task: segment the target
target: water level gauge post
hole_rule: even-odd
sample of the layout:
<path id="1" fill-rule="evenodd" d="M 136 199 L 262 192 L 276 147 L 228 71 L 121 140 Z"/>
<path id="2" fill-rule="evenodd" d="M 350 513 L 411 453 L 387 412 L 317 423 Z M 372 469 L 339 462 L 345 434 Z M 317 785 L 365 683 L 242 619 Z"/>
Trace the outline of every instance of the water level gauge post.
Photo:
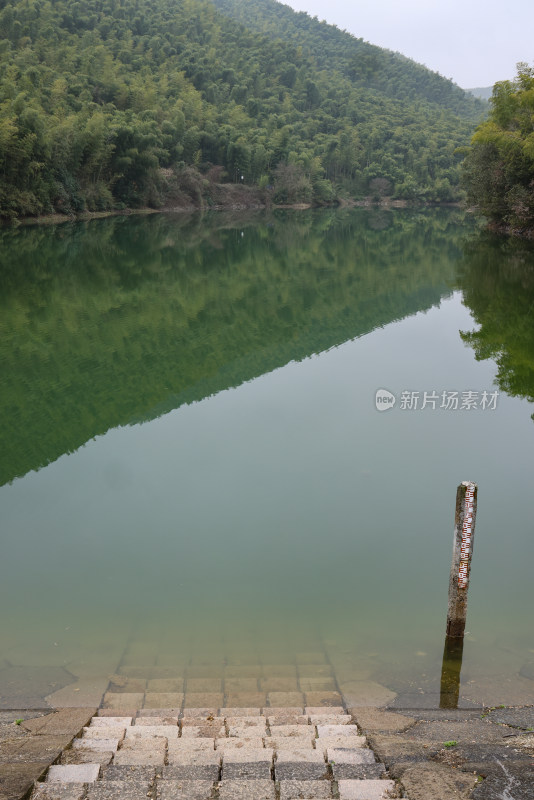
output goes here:
<path id="1" fill-rule="evenodd" d="M 464 481 L 457 487 L 453 552 L 449 582 L 448 607 L 446 633 L 447 637 L 460 638 L 464 636 L 467 613 L 468 590 L 473 550 L 477 504 L 477 497 L 478 487 L 474 482 Z"/>

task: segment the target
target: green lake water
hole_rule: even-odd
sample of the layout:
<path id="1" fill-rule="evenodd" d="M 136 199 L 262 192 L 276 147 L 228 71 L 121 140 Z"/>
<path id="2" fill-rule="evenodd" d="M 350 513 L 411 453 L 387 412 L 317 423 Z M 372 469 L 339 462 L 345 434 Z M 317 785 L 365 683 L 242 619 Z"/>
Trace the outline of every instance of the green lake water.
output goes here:
<path id="1" fill-rule="evenodd" d="M 471 479 L 480 485 L 462 684 L 465 695 L 479 702 L 504 682 L 525 703 L 534 682 L 519 674 L 534 661 L 533 580 L 534 247 L 481 233 L 471 217 L 458 210 L 371 210 L 215 214 L 198 219 L 153 215 L 0 231 L 0 514 L 2 549 L 0 568 L 0 671 L 59 665 L 74 673 L 82 662 L 99 676 L 112 670 L 128 642 L 141 659 L 143 648 L 229 661 L 255 651 L 269 661 L 291 660 L 296 652 L 323 646 L 358 677 L 362 671 L 397 691 L 407 686 L 435 690 L 441 665 L 457 484 Z M 443 392 L 472 392 L 477 408 L 440 409 Z M 380 413 L 374 401 L 378 388 L 396 395 L 395 408 Z M 417 393 L 418 408 L 403 407 L 402 392 Z"/>

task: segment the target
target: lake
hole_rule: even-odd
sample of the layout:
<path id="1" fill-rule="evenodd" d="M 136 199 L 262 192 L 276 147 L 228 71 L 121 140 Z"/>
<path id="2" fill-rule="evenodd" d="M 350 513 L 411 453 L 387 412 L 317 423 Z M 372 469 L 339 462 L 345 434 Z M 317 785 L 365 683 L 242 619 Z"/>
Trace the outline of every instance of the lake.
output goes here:
<path id="1" fill-rule="evenodd" d="M 56 667 L 104 681 L 122 663 L 292 663 L 303 652 L 323 652 L 346 682 L 364 676 L 400 693 L 415 690 L 433 697 L 439 687 L 457 484 L 466 479 L 479 484 L 478 509 L 461 689 L 467 701 L 527 702 L 534 689 L 532 476 L 534 377 L 534 246 L 484 234 L 469 214 L 457 209 L 370 209 L 220 213 L 191 217 L 155 214 L 44 226 L 6 228 L 0 231 L 0 514 L 2 531 L 0 693 L 4 709 L 14 707 L 17 689 L 2 691 L 2 673 L 27 687 L 28 675 Z M 375 393 L 382 388 L 395 397 L 395 407 L 378 411 Z"/>

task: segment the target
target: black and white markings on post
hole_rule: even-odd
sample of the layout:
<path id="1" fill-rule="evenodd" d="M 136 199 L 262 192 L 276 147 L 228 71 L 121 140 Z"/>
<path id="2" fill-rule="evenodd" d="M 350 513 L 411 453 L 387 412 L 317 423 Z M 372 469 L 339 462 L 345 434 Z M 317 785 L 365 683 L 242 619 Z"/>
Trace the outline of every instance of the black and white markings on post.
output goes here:
<path id="1" fill-rule="evenodd" d="M 475 528 L 478 486 L 470 481 L 465 481 L 457 488 L 453 553 L 449 582 L 447 625 L 446 633 L 448 637 L 457 638 L 463 637 L 467 613 L 467 597 L 472 558 Z"/>

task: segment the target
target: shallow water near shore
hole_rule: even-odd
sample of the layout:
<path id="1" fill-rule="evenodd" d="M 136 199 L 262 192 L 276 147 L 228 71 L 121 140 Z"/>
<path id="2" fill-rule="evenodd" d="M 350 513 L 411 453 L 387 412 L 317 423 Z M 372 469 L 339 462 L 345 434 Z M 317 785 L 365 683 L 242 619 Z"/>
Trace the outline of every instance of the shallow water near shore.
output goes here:
<path id="1" fill-rule="evenodd" d="M 527 702 L 534 692 L 528 665 L 534 661 L 532 614 L 532 403 L 531 305 L 534 301 L 534 249 L 481 234 L 470 217 L 457 210 L 394 211 L 355 209 L 183 218 L 161 215 L 0 232 L 2 262 L 0 372 L 1 399 L 0 510 L 2 535 L 0 693 L 3 708 L 17 707 L 1 673 L 46 666 L 102 681 L 122 667 L 296 663 L 330 661 L 339 684 L 373 679 L 394 692 L 436 693 L 439 689 L 457 484 L 469 478 L 480 485 L 461 694 L 474 702 Z M 392 410 L 377 411 L 375 396 L 380 388 L 396 396 Z M 441 407 L 448 398 L 457 391 L 460 407 Z"/>

